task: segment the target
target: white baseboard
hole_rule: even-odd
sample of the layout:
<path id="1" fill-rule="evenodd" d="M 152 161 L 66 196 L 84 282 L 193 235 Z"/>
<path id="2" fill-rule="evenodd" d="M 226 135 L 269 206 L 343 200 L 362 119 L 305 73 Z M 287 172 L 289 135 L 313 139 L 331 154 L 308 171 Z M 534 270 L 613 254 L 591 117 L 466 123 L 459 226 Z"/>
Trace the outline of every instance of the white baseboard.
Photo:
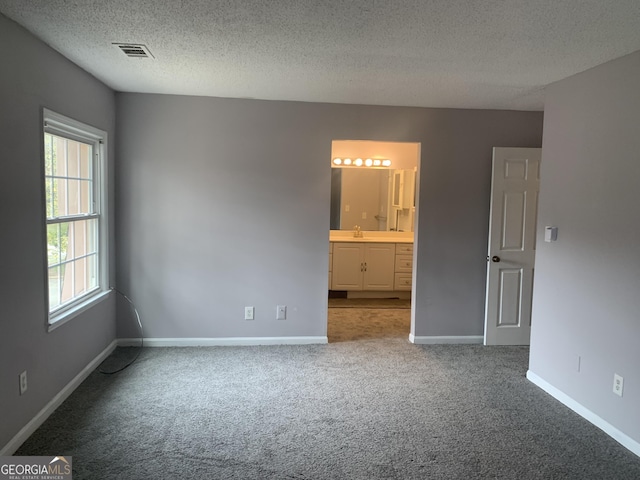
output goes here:
<path id="1" fill-rule="evenodd" d="M 416 344 L 482 344 L 484 339 L 482 335 L 476 336 L 416 336 L 410 333 L 409 338 L 409 342 Z"/>
<path id="2" fill-rule="evenodd" d="M 526 376 L 527 379 L 557 400 L 600 429 L 626 448 L 640 457 L 640 442 L 633 439 L 576 401 L 572 398 L 549 383 L 528 369 Z"/>
<path id="3" fill-rule="evenodd" d="M 13 454 L 47 419 L 73 392 L 115 349 L 117 345 L 117 341 L 115 340 L 107 347 L 75 376 L 72 380 L 39 411 L 34 418 L 21 429 L 0 451 L 0 456 L 8 456 Z"/>
<path id="4" fill-rule="evenodd" d="M 327 344 L 329 339 L 325 336 L 293 336 L 289 337 L 230 337 L 208 338 L 144 338 L 144 347 L 180 347 L 203 346 L 244 346 L 267 345 L 295 345 L 318 344 Z M 140 346 L 140 339 L 131 338 L 118 339 L 118 346 Z"/>

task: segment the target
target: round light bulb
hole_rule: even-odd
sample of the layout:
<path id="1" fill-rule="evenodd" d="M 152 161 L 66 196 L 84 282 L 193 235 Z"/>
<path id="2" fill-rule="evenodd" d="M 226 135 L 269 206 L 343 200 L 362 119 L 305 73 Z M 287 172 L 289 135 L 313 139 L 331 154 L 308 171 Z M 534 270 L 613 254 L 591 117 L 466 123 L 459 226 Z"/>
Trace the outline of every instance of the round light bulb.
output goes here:
<path id="1" fill-rule="evenodd" d="M 391 161 L 388 159 L 384 160 L 383 159 L 382 165 L 387 167 L 391 165 Z"/>
<path id="2" fill-rule="evenodd" d="M 357 166 L 361 166 L 363 164 L 363 160 L 361 158 L 357 158 L 354 163 Z"/>
<path id="3" fill-rule="evenodd" d="M 373 160 L 373 165 L 376 166 L 380 166 L 381 164 L 381 160 L 377 159 Z"/>
<path id="4" fill-rule="evenodd" d="M 369 167 L 373 165 L 373 160 L 369 158 L 365 160 L 365 164 L 368 168 Z"/>
<path id="5" fill-rule="evenodd" d="M 346 158 L 345 160 L 344 158 L 344 165 L 351 165 L 352 161 L 350 158 Z"/>
<path id="6" fill-rule="evenodd" d="M 335 158 L 333 161 L 334 164 L 337 165 L 341 165 L 342 161 L 342 159 L 340 158 Z"/>

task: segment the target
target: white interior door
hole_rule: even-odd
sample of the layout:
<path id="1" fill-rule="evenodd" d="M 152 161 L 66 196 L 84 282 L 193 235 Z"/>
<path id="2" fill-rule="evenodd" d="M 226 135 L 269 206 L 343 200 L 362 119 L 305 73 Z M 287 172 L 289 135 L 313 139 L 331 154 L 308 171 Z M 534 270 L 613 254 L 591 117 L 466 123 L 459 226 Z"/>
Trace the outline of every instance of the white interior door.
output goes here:
<path id="1" fill-rule="evenodd" d="M 528 345 L 530 340 L 532 292 L 535 252 L 536 228 L 541 148 L 499 148 L 493 150 L 492 184 L 487 265 L 487 280 L 485 314 L 485 345 Z"/>

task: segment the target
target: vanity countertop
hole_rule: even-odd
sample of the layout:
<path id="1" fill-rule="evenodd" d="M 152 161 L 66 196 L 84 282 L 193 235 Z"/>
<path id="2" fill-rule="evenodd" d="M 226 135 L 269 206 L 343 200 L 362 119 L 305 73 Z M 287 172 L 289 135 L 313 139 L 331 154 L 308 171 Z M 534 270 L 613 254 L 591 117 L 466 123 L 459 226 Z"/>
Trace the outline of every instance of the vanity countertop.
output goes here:
<path id="1" fill-rule="evenodd" d="M 363 236 L 355 238 L 352 231 L 332 230 L 330 233 L 330 242 L 343 242 L 366 243 L 414 243 L 413 232 L 388 232 L 366 231 L 362 232 Z"/>

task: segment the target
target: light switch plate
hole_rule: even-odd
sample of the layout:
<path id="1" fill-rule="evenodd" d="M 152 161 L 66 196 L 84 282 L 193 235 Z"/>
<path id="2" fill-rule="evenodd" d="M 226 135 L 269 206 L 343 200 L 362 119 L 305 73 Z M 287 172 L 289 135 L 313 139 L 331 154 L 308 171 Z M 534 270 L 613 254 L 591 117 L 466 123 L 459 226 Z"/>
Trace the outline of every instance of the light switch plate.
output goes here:
<path id="1" fill-rule="evenodd" d="M 558 232 L 558 228 L 554 226 L 545 226 L 545 239 L 544 237 L 545 242 L 549 242 L 556 241 L 557 239 Z"/>

